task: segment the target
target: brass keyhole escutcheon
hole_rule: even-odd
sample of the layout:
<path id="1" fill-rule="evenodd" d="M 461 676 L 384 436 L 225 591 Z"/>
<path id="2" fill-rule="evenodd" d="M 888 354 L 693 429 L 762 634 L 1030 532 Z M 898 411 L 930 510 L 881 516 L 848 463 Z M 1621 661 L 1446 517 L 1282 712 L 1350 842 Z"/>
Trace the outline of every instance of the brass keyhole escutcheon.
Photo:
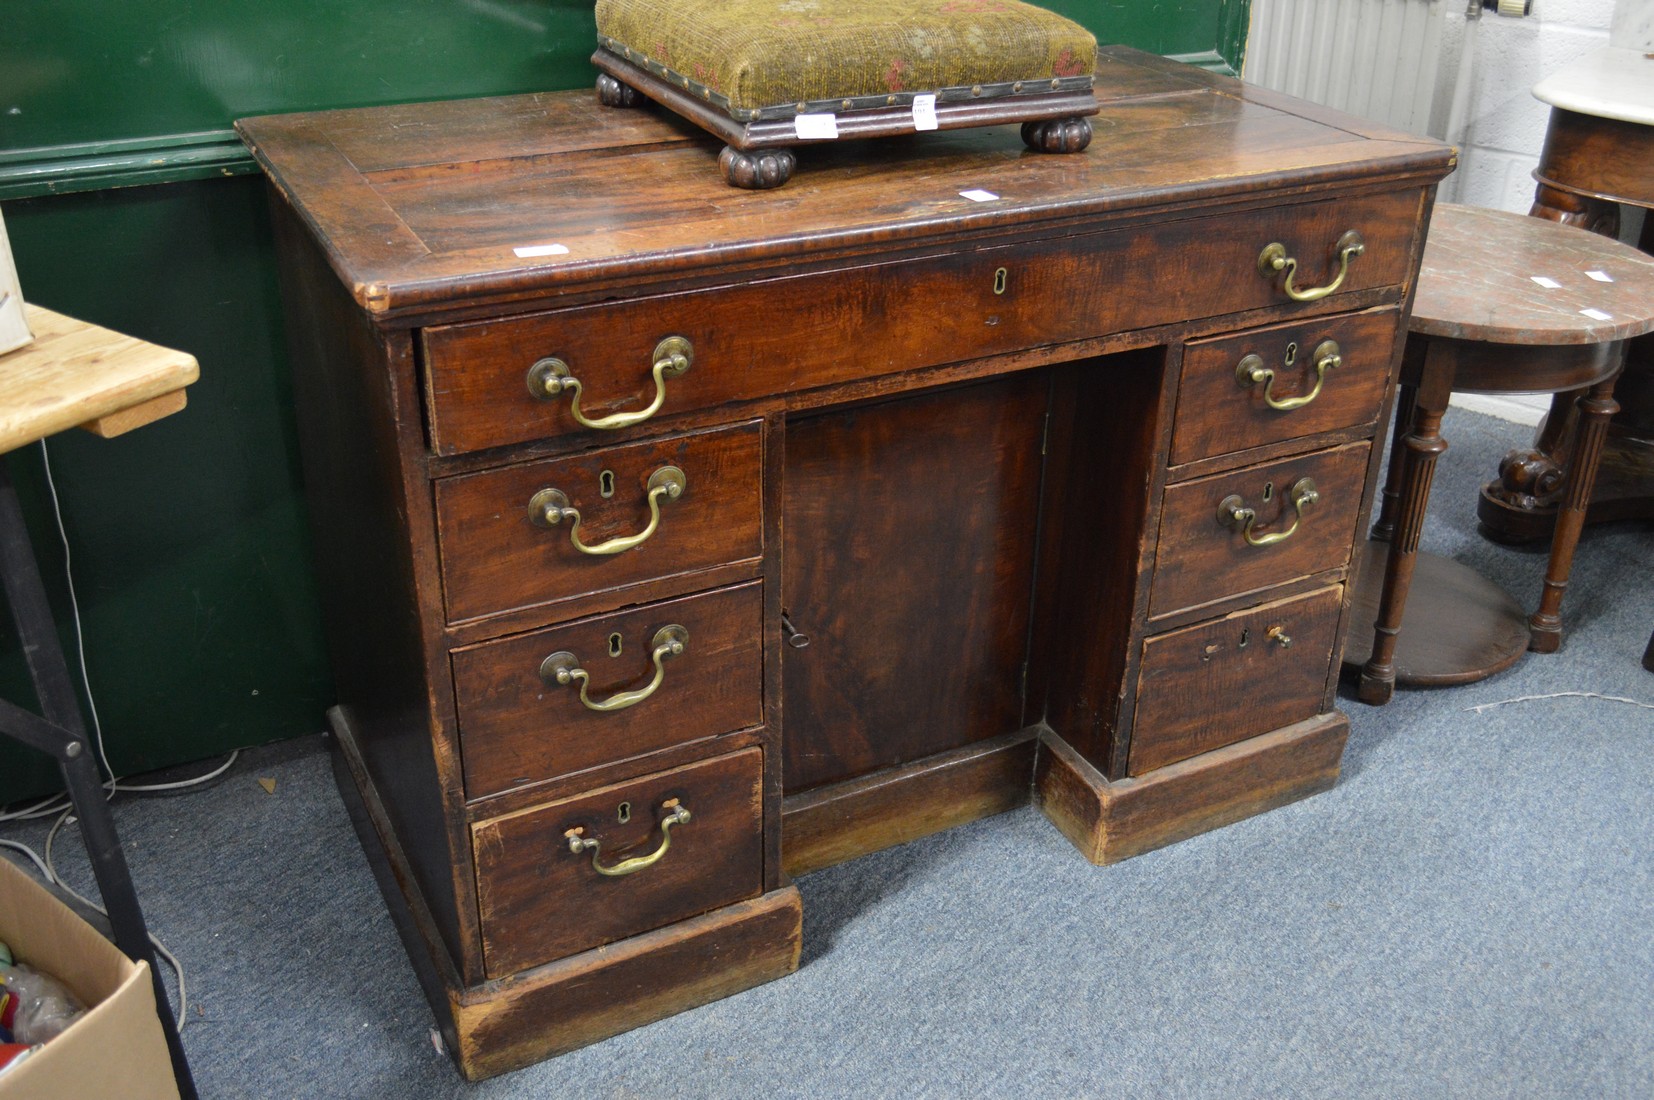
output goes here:
<path id="1" fill-rule="evenodd" d="M 1262 492 L 1262 500 L 1267 503 L 1272 500 L 1274 488 L 1273 482 L 1266 482 Z"/>
<path id="2" fill-rule="evenodd" d="M 600 496 L 605 499 L 613 497 L 615 490 L 615 476 L 613 471 L 606 469 L 600 472 L 599 484 Z"/>
<path id="3" fill-rule="evenodd" d="M 1286 348 L 1284 360 L 1286 366 L 1291 366 L 1295 363 L 1298 350 L 1298 345 L 1294 342 L 1289 342 Z"/>
<path id="4" fill-rule="evenodd" d="M 623 639 L 621 634 L 617 632 L 610 635 L 608 639 L 608 652 L 611 657 L 618 657 L 622 655 Z"/>
<path id="5" fill-rule="evenodd" d="M 617 811 L 617 819 L 619 823 L 624 824 L 628 823 L 631 818 L 631 806 L 630 802 L 624 801 L 619 804 Z"/>
<path id="6" fill-rule="evenodd" d="M 995 270 L 994 276 L 993 291 L 995 295 L 1001 295 L 1006 291 L 1008 280 L 1008 271 L 1006 267 L 1001 267 Z"/>

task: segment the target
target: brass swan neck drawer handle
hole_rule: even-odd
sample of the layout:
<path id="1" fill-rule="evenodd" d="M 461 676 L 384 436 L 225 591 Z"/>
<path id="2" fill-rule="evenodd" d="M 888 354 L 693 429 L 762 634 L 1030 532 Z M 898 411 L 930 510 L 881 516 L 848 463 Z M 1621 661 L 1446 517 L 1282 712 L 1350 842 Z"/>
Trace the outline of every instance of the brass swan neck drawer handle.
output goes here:
<path id="1" fill-rule="evenodd" d="M 1272 242 L 1263 249 L 1258 260 L 1258 269 L 1266 278 L 1285 271 L 1283 289 L 1291 300 L 1301 302 L 1317 301 L 1335 292 L 1343 285 L 1353 259 L 1364 254 L 1365 244 L 1360 234 L 1352 229 L 1343 233 L 1334 245 L 1340 264 L 1336 278 L 1327 286 L 1303 289 L 1293 286 L 1298 260 L 1288 255 L 1285 246 L 1278 242 Z"/>
<path id="2" fill-rule="evenodd" d="M 664 681 L 664 662 L 686 652 L 690 633 L 682 625 L 672 624 L 657 630 L 652 641 L 652 662 L 655 674 L 644 688 L 618 693 L 602 701 L 593 701 L 588 693 L 590 679 L 588 671 L 580 667 L 579 659 L 572 652 L 560 651 L 547 656 L 540 665 L 539 676 L 547 685 L 564 686 L 579 684 L 579 700 L 587 709 L 598 712 L 611 712 L 628 708 L 647 699 L 657 691 Z"/>
<path id="3" fill-rule="evenodd" d="M 596 545 L 588 545 L 580 539 L 582 517 L 564 492 L 555 488 L 544 488 L 534 494 L 529 503 L 529 518 L 535 525 L 548 528 L 570 520 L 569 540 L 577 550 L 588 555 L 612 555 L 631 549 L 647 541 L 658 529 L 661 516 L 660 506 L 663 501 L 676 501 L 687 488 L 686 475 L 676 466 L 664 466 L 654 471 L 646 484 L 650 520 L 644 530 L 634 535 L 614 537 Z"/>
<path id="4" fill-rule="evenodd" d="M 1316 347 L 1313 356 L 1316 378 L 1315 386 L 1306 394 L 1288 398 L 1274 397 L 1273 385 L 1276 375 L 1274 370 L 1265 366 L 1262 358 L 1256 354 L 1249 354 L 1242 358 L 1236 368 L 1237 383 L 1245 389 L 1263 384 L 1263 401 L 1269 408 L 1279 411 L 1290 411 L 1307 406 L 1320 395 L 1328 372 L 1342 365 L 1341 350 L 1335 341 L 1326 340 Z"/>
<path id="5" fill-rule="evenodd" d="M 541 400 L 553 400 L 565 393 L 572 394 L 570 413 L 577 422 L 588 429 L 615 430 L 643 423 L 661 409 L 666 397 L 666 378 L 678 378 L 689 370 L 693 361 L 693 349 L 689 339 L 674 335 L 661 340 L 655 348 L 652 372 L 655 392 L 652 402 L 644 409 L 593 419 L 586 416 L 581 408 L 582 386 L 565 360 L 554 357 L 543 358 L 533 364 L 528 372 L 527 383 L 530 394 Z"/>
<path id="6" fill-rule="evenodd" d="M 1240 529 L 1246 542 L 1251 546 L 1263 547 L 1281 543 L 1293 536 L 1300 526 L 1305 510 L 1319 502 L 1319 494 L 1312 479 L 1306 477 L 1298 480 L 1289 488 L 1288 497 L 1294 511 L 1293 523 L 1285 530 L 1261 535 L 1252 533 L 1257 520 L 1256 510 L 1246 505 L 1244 499 L 1237 494 L 1228 495 L 1218 504 L 1218 522 L 1223 526 Z"/>
<path id="7" fill-rule="evenodd" d="M 662 802 L 661 810 L 668 811 L 659 823 L 661 839 L 657 848 L 647 855 L 629 858 L 607 867 L 601 861 L 601 843 L 598 839 L 583 837 L 583 827 L 574 827 L 565 831 L 570 852 L 577 855 L 590 851 L 593 870 L 604 876 L 617 877 L 636 873 L 660 861 L 670 848 L 670 830 L 673 826 L 688 823 L 691 819 L 691 812 L 675 798 Z"/>

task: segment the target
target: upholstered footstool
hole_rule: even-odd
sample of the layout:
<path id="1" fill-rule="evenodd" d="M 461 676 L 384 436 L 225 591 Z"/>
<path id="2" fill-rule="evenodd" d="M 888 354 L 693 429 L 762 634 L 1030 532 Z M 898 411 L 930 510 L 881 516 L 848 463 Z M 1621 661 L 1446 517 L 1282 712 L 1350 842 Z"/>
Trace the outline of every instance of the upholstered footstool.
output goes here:
<path id="1" fill-rule="evenodd" d="M 1023 142 L 1042 152 L 1078 152 L 1091 141 L 1089 116 L 1098 112 L 1093 86 L 1097 47 L 1091 32 L 1061 16 L 1018 0 L 597 0 L 598 49 L 592 60 L 602 72 L 597 85 L 600 102 L 613 107 L 635 106 L 645 95 L 727 141 L 719 162 L 730 185 L 753 189 L 778 187 L 788 180 L 796 163 L 791 147 L 819 142 L 910 134 L 921 131 L 1021 122 Z"/>

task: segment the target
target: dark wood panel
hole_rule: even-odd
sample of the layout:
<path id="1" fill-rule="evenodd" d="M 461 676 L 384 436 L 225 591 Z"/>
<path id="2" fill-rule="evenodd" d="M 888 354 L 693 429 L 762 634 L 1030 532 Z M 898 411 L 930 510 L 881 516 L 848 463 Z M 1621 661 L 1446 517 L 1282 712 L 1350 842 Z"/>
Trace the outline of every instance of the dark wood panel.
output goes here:
<path id="1" fill-rule="evenodd" d="M 530 395 L 524 380 L 532 364 L 549 355 L 564 360 L 582 384 L 583 411 L 589 417 L 645 407 L 655 395 L 651 367 L 656 342 L 672 334 L 690 340 L 695 358 L 687 374 L 666 381 L 666 412 L 681 412 L 1030 347 L 1150 327 L 1192 316 L 1238 312 L 1287 302 L 1278 278 L 1259 274 L 1258 255 L 1271 242 L 1285 243 L 1302 264 L 1301 281 L 1327 277 L 1334 243 L 1346 229 L 1359 228 L 1369 243 L 1354 263 L 1339 295 L 1405 283 L 1411 259 L 1408 233 L 1418 196 L 1405 191 L 1298 205 L 1283 204 L 1242 217 L 1213 217 L 1003 247 L 962 250 L 950 255 L 532 315 L 518 319 L 437 326 L 423 332 L 433 443 L 439 453 L 450 454 L 570 432 L 593 435 L 571 418 L 568 398 L 542 402 Z M 1169 255 L 1179 256 L 1180 278 L 1159 280 L 1147 275 Z"/>
<path id="2" fill-rule="evenodd" d="M 1047 381 L 1043 375 L 1025 375 L 790 421 L 784 475 L 783 603 L 796 627 L 811 639 L 807 649 L 784 648 L 784 788 L 790 793 L 910 761 L 1021 728 L 1021 680 L 1029 618 Z"/>
<path id="3" fill-rule="evenodd" d="M 1166 387 L 1167 349 L 1158 348 L 1080 363 L 1057 373 L 1053 396 L 1035 624 L 1026 722 L 1044 721 L 1105 772 L 1110 770 L 1127 681 L 1132 631 L 1153 548 L 1141 533 L 1153 527 L 1172 398 Z"/>
<path id="4" fill-rule="evenodd" d="M 1150 604 L 1151 618 L 1214 601 L 1226 596 L 1260 590 L 1305 575 L 1347 566 L 1362 499 L 1370 444 L 1360 443 L 1174 485 L 1166 490 L 1160 526 L 1159 549 Z M 1255 540 L 1289 531 L 1296 517 L 1290 499 L 1293 487 L 1306 477 L 1313 481 L 1320 499 L 1305 508 L 1296 531 L 1283 541 L 1263 546 L 1248 544 L 1242 528 L 1220 522 L 1220 505 L 1232 495 L 1257 512 L 1252 534 Z"/>
<path id="5" fill-rule="evenodd" d="M 486 971 L 493 979 L 758 895 L 762 889 L 761 750 L 756 747 L 477 825 L 472 829 L 477 861 L 479 907 Z M 689 811 L 691 818 L 668 831 L 670 846 L 658 862 L 629 874 L 608 877 L 594 869 L 592 854 L 570 852 L 567 830 L 579 828 L 583 839 L 598 839 L 604 867 L 657 851 L 662 843 L 661 823 L 676 806 Z"/>
<path id="6" fill-rule="evenodd" d="M 450 620 L 465 620 L 757 557 L 761 552 L 762 431 L 758 421 L 737 427 L 694 433 L 444 479 L 436 483 L 435 494 L 445 596 Z M 543 527 L 530 521 L 530 502 L 542 489 L 559 489 L 580 515 L 579 539 L 588 546 L 641 533 L 650 524 L 649 479 L 664 467 L 676 467 L 685 476 L 681 496 L 661 500 L 659 526 L 646 542 L 614 554 L 591 555 L 572 545 L 570 520 Z M 605 471 L 612 475 L 611 495 L 604 498 Z"/>
<path id="7" fill-rule="evenodd" d="M 1326 318 L 1269 327 L 1241 335 L 1194 343 L 1186 349 L 1170 462 L 1174 466 L 1200 459 L 1353 426 L 1371 426 L 1382 403 L 1400 326 L 1394 310 L 1360 315 Z M 1341 364 L 1326 371 L 1320 390 L 1308 404 L 1287 411 L 1269 407 L 1266 396 L 1280 403 L 1300 400 L 1314 391 L 1317 382 L 1316 351 L 1328 340 L 1335 342 Z M 1257 355 L 1260 367 L 1275 374 L 1266 384 L 1241 385 L 1236 368 L 1247 355 Z"/>
<path id="8" fill-rule="evenodd" d="M 1321 693 L 1331 663 L 1343 591 L 1342 586 L 1332 586 L 1308 595 L 1237 613 L 1216 621 L 1150 638 L 1144 643 L 1129 756 L 1129 773 L 1135 777 L 1176 761 L 1313 716 L 1321 710 Z"/>
<path id="9" fill-rule="evenodd" d="M 452 656 L 467 795 L 475 798 L 762 723 L 762 584 L 753 584 L 687 597 L 457 650 Z M 685 652 L 662 662 L 663 680 L 652 696 L 623 709 L 599 712 L 582 705 L 578 684 L 562 686 L 540 677 L 541 663 L 553 653 L 570 652 L 589 675 L 588 697 L 599 704 L 620 692 L 642 690 L 653 679 L 652 641 L 658 631 L 672 624 L 687 630 Z"/>
<path id="10" fill-rule="evenodd" d="M 457 969 L 477 975 L 474 908 L 467 886 L 472 879 L 465 835 L 452 815 L 457 805 L 457 759 L 450 757 L 426 708 L 433 692 L 421 593 L 434 598 L 437 586 L 421 539 L 410 539 L 403 525 L 427 493 L 404 465 L 409 435 L 419 435 L 417 404 L 407 404 L 413 385 L 411 348 L 404 338 L 394 350 L 355 308 L 342 287 L 329 277 L 318 249 L 281 196 L 272 194 L 271 211 L 277 237 L 306 486 L 306 503 L 314 545 L 327 548 L 315 561 L 341 721 L 352 724 L 362 767 L 384 795 L 387 827 L 408 853 L 410 873 Z"/>

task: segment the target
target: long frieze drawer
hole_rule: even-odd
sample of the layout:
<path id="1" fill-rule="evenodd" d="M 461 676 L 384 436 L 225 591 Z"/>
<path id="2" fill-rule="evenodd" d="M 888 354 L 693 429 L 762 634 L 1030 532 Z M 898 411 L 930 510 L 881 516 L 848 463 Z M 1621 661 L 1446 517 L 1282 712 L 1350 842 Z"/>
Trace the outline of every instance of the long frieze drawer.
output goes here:
<path id="1" fill-rule="evenodd" d="M 756 582 L 595 617 L 451 652 L 466 792 L 474 798 L 759 724 L 762 720 L 762 583 Z"/>
<path id="2" fill-rule="evenodd" d="M 450 621 L 459 621 L 761 556 L 762 425 L 755 421 L 729 428 L 665 438 L 444 479 L 436 484 L 435 497 L 444 591 Z"/>
<path id="3" fill-rule="evenodd" d="M 1128 762 L 1132 776 L 1314 716 L 1321 711 L 1336 636 L 1343 588 L 1336 584 L 1298 597 L 1147 639 L 1144 643 Z"/>
<path id="4" fill-rule="evenodd" d="M 1255 591 L 1346 564 L 1363 491 L 1370 444 L 1363 442 L 1172 485 L 1165 493 L 1150 607 L 1151 619 L 1237 594 Z"/>
<path id="5" fill-rule="evenodd" d="M 485 971 L 492 979 L 757 896 L 762 887 L 762 749 L 754 747 L 474 825 L 473 836 Z"/>
<path id="6" fill-rule="evenodd" d="M 1186 348 L 1170 461 L 1174 465 L 1285 440 L 1374 422 L 1382 402 L 1400 326 L 1399 311 L 1389 310 L 1265 327 L 1242 334 L 1190 343 Z"/>
<path id="7" fill-rule="evenodd" d="M 437 453 L 451 454 L 574 432 L 591 432 L 746 399 L 1204 317 L 1291 303 L 1287 284 L 1299 296 L 1337 285 L 1335 295 L 1403 284 L 1410 270 L 1410 248 L 1421 192 L 1409 189 L 966 251 L 945 257 L 917 259 L 487 321 L 429 327 L 421 333 L 431 437 Z"/>

